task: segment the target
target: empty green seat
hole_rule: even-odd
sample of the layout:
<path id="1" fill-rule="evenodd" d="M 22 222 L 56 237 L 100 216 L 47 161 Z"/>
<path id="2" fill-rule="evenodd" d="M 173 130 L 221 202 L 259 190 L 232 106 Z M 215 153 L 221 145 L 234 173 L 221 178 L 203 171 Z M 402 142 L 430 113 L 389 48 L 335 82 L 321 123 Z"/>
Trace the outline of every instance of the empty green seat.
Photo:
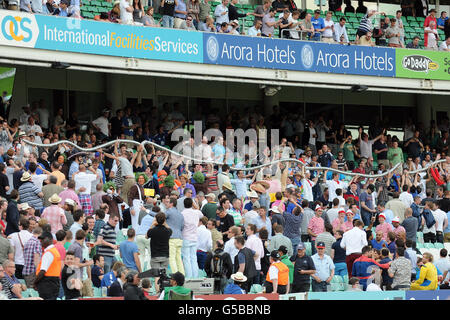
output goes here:
<path id="1" fill-rule="evenodd" d="M 436 242 L 434 245 L 435 248 L 438 249 L 443 249 L 444 248 L 444 244 L 439 242 Z"/>
<path id="2" fill-rule="evenodd" d="M 407 18 L 407 21 L 416 21 L 416 18 L 412 16 L 405 17 Z"/>
<path id="3" fill-rule="evenodd" d="M 347 12 L 345 15 L 348 17 L 356 17 L 356 14 L 355 13 Z"/>

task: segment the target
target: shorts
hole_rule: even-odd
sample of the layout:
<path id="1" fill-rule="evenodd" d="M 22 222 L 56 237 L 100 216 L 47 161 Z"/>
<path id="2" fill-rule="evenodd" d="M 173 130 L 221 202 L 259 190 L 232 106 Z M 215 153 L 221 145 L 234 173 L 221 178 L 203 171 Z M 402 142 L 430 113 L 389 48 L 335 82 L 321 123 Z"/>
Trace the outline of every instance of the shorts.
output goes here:
<path id="1" fill-rule="evenodd" d="M 361 29 L 358 29 L 356 35 L 361 38 L 362 36 L 366 35 L 368 31 L 365 31 Z"/>
<path id="2" fill-rule="evenodd" d="M 152 257 L 150 264 L 152 269 L 165 269 L 167 273 L 167 269 L 169 264 L 169 257 Z"/>

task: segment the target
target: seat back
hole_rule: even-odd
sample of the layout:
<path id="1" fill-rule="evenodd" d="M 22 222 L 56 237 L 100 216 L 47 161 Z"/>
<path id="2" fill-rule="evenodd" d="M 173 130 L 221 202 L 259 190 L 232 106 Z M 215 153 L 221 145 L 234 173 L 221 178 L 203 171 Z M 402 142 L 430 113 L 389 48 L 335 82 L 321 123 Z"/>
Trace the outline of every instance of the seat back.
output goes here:
<path id="1" fill-rule="evenodd" d="M 170 290 L 169 293 L 169 300 L 193 300 L 193 291 L 191 291 L 187 294 L 181 294 L 174 292 L 176 291 Z"/>

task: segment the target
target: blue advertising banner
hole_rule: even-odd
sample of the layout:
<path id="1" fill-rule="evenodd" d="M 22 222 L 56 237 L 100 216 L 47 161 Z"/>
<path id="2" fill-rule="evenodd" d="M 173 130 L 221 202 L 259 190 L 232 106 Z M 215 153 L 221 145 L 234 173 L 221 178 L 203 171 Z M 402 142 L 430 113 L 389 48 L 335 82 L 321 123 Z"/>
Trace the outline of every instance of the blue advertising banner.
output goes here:
<path id="1" fill-rule="evenodd" d="M 285 40 L 278 39 L 205 33 L 204 38 L 204 63 L 247 67 L 281 69 L 316 72 L 394 77 L 396 73 L 395 49 L 391 48 L 353 46 L 307 41 Z"/>
<path id="2" fill-rule="evenodd" d="M 450 300 L 450 290 L 430 290 L 426 291 L 407 291 L 406 294 L 406 300 Z"/>
<path id="3" fill-rule="evenodd" d="M 52 50 L 137 58 L 203 63 L 203 34 L 199 32 L 192 32 L 176 29 L 140 27 L 88 20 L 77 19 L 40 15 L 32 15 L 21 12 L 0 10 L 0 43 L 6 45 Z"/>
<path id="4" fill-rule="evenodd" d="M 405 291 L 359 291 L 361 292 L 353 291 L 346 291 L 342 292 L 309 292 L 307 296 L 307 300 L 405 300 Z"/>

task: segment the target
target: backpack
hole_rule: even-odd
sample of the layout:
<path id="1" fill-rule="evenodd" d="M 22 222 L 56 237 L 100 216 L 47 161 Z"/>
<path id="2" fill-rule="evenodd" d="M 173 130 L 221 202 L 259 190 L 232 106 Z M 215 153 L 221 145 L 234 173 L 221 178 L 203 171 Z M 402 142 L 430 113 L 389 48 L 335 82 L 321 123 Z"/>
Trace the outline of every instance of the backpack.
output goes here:
<path id="1" fill-rule="evenodd" d="M 223 259 L 222 257 L 224 253 L 224 251 L 223 251 L 219 253 L 214 253 L 211 263 L 211 272 L 213 277 L 221 277 L 224 275 L 223 264 Z"/>
<path id="2" fill-rule="evenodd" d="M 429 229 L 433 227 L 433 226 L 436 222 L 433 215 L 431 211 L 428 210 L 424 210 L 423 214 L 424 216 L 426 225 Z"/>

